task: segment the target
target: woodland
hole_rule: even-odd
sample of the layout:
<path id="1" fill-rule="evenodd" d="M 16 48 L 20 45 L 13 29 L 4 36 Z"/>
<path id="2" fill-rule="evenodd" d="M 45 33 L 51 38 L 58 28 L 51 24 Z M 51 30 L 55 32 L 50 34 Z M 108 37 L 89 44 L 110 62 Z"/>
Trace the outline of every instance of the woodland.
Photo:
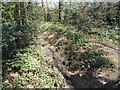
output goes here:
<path id="1" fill-rule="evenodd" d="M 118 46 L 120 45 L 119 41 L 120 37 L 119 29 L 120 23 L 120 2 L 73 2 L 73 0 L 69 0 L 65 1 L 63 0 L 59 0 L 59 2 L 51 2 L 48 0 L 40 0 L 40 2 L 36 2 L 32 0 L 33 1 L 27 2 L 0 2 L 1 19 L 2 37 L 2 73 L 1 71 L 2 79 L 2 89 L 5 90 L 11 88 L 17 89 L 24 88 L 24 89 L 31 88 L 35 88 L 33 89 L 40 88 L 51 88 L 62 89 L 67 88 L 75 90 L 79 88 L 107 88 L 107 90 L 112 90 L 112 88 L 120 88 L 119 65 L 119 54 L 120 50 Z"/>

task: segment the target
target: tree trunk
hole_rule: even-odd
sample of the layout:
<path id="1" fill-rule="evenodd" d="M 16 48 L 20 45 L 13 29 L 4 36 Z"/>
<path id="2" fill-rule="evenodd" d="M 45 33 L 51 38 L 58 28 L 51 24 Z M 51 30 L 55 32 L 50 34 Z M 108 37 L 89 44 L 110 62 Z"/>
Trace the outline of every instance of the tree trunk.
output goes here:
<path id="1" fill-rule="evenodd" d="M 120 15 L 119 17 L 120 13 L 120 0 L 118 3 L 117 16 L 117 24 L 120 29 Z"/>
<path id="2" fill-rule="evenodd" d="M 20 2 L 20 9 L 21 19 L 22 17 L 21 21 L 23 26 L 26 26 L 27 24 L 26 11 L 25 2 Z"/>
<path id="3" fill-rule="evenodd" d="M 46 8 L 47 12 L 46 10 L 47 16 L 47 22 L 51 20 L 51 17 L 49 11 L 49 7 L 48 0 L 46 0 Z"/>
<path id="4" fill-rule="evenodd" d="M 42 0 L 42 4 L 43 10 L 44 21 L 47 21 L 47 6 L 44 1 L 45 0 Z M 48 0 L 46 0 L 46 1 L 47 1 Z"/>
<path id="5" fill-rule="evenodd" d="M 61 22 L 62 24 L 63 18 L 63 0 L 59 0 L 59 22 Z"/>
<path id="6" fill-rule="evenodd" d="M 14 21 L 16 22 L 17 26 L 21 26 L 20 17 L 20 8 L 19 4 L 21 3 L 17 2 L 15 4 L 14 17 Z"/>

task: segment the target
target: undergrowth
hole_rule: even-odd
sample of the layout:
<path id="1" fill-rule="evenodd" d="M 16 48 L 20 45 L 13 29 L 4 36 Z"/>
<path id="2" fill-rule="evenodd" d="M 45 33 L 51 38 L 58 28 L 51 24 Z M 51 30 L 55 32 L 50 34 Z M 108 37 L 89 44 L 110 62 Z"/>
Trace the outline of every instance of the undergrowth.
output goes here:
<path id="1" fill-rule="evenodd" d="M 3 35 L 3 55 L 4 53 L 3 60 L 3 82 L 3 89 L 10 88 L 30 88 L 28 87 L 35 88 L 48 88 L 63 87 L 65 83 L 64 80 L 61 80 L 59 72 L 56 72 L 51 68 L 54 67 L 54 63 L 52 60 L 48 60 L 43 57 L 41 53 L 41 45 L 39 37 L 38 39 L 38 34 L 43 33 L 44 33 L 47 41 L 48 39 L 50 43 L 56 47 L 56 52 L 60 51 L 64 54 L 68 56 L 66 60 L 66 61 L 63 62 L 63 64 L 73 69 L 86 70 L 93 68 L 109 67 L 113 66 L 113 64 L 111 60 L 107 57 L 106 57 L 108 53 L 103 50 L 94 50 L 90 49 L 87 45 L 90 41 L 89 37 L 88 37 L 77 32 L 77 30 L 72 30 L 75 32 L 73 32 L 69 29 L 74 29 L 74 27 L 63 26 L 63 25 L 55 23 L 49 23 L 43 23 L 40 28 L 35 28 L 27 30 L 17 30 L 9 32 L 4 30 Z M 102 35 L 101 33 L 97 33 L 99 37 L 100 36 Z M 91 33 L 95 35 L 97 34 L 95 33 Z"/>
<path id="2" fill-rule="evenodd" d="M 76 58 L 78 59 L 72 57 L 71 55 L 72 58 L 69 59 L 69 62 L 71 66 L 71 68 L 75 69 L 88 70 L 92 69 L 93 68 L 97 68 L 110 67 L 114 66 L 114 65 L 110 59 L 111 58 L 109 58 L 105 56 L 109 53 L 107 52 L 106 52 L 103 50 L 94 50 L 88 49 L 88 50 L 82 53 L 81 52 L 80 58 Z"/>
<path id="3" fill-rule="evenodd" d="M 89 35 L 91 35 L 96 36 L 105 40 L 105 41 L 109 41 L 111 43 L 115 43 L 113 44 L 119 45 L 119 40 L 120 38 L 118 30 L 112 29 L 105 29 L 107 28 L 101 29 L 97 28 L 93 28 L 88 30 L 85 32 Z"/>
<path id="4" fill-rule="evenodd" d="M 3 75 L 3 81 L 2 79 L 3 85 L 3 89 L 10 88 L 37 88 L 35 87 L 42 88 L 49 88 L 60 87 L 63 85 L 64 81 L 59 78 L 60 73 L 56 72 L 55 72 L 51 69 L 48 67 L 53 67 L 54 65 L 54 63 L 46 60 L 41 54 L 41 46 L 40 41 L 38 37 L 38 30 L 34 28 L 33 29 L 27 30 L 20 30 L 8 33 L 7 36 L 3 33 L 4 37 L 3 38 L 3 51 L 4 55 L 2 63 L 3 63 L 3 69 L 2 67 Z"/>
<path id="5" fill-rule="evenodd" d="M 85 36 L 81 35 L 80 34 L 76 32 L 72 32 L 68 30 L 62 29 L 64 28 L 58 28 L 60 27 L 55 24 L 53 24 L 50 28 L 49 25 L 45 24 L 44 25 L 49 27 L 45 29 L 47 30 L 43 30 L 45 31 L 48 31 L 49 32 L 47 36 L 47 38 L 51 39 L 49 40 L 51 44 L 57 46 L 59 50 L 60 49 L 64 49 L 62 48 L 70 49 L 71 47 L 73 51 L 75 51 L 81 48 L 86 45 L 86 43 L 90 42 L 89 38 Z M 48 37 L 51 35 L 53 35 L 53 37 L 51 38 Z"/>
<path id="6" fill-rule="evenodd" d="M 111 58 L 108 58 L 107 56 L 108 54 L 109 53 L 103 50 L 95 50 L 89 49 L 91 48 L 86 45 L 91 42 L 89 37 L 82 35 L 79 33 L 77 33 L 77 30 L 72 30 L 75 32 L 71 32 L 66 26 L 64 28 L 64 26 L 59 24 L 55 24 L 51 25 L 51 23 L 49 24 L 52 26 L 46 25 L 48 24 L 50 23 L 44 24 L 44 25 L 49 27 L 44 30 L 48 32 L 47 33 L 46 37 L 52 45 L 57 46 L 56 51 L 63 51 L 61 52 L 65 54 L 69 57 L 62 63 L 67 66 L 68 66 L 73 69 L 88 70 L 92 68 L 98 68 L 107 67 L 111 67 L 115 65 L 112 62 Z M 53 36 L 49 38 L 50 35 L 54 35 Z M 99 33 L 99 36 L 103 34 Z M 79 52 L 82 50 L 84 52 Z M 102 35 L 101 38 L 103 38 Z"/>

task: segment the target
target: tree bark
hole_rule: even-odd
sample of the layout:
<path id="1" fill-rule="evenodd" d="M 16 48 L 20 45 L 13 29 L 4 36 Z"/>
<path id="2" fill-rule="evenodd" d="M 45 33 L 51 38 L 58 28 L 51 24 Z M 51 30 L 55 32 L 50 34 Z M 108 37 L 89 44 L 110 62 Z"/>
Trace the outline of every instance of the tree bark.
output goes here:
<path id="1" fill-rule="evenodd" d="M 27 25 L 27 21 L 26 12 L 25 2 L 20 2 L 20 9 L 21 19 L 22 17 L 21 21 L 23 26 L 26 26 Z"/>
<path id="2" fill-rule="evenodd" d="M 42 0 L 42 4 L 43 10 L 44 21 L 47 21 L 47 6 L 44 1 L 45 0 Z"/>
<path id="3" fill-rule="evenodd" d="M 62 13 L 63 15 L 63 0 L 59 0 L 59 22 L 61 22 L 62 24 L 63 17 Z"/>
<path id="4" fill-rule="evenodd" d="M 20 17 L 20 8 L 19 4 L 21 3 L 17 2 L 15 4 L 14 17 L 14 21 L 16 22 L 17 26 L 21 26 Z"/>
<path id="5" fill-rule="evenodd" d="M 51 17 L 49 11 L 49 7 L 48 0 L 46 0 L 46 8 L 47 18 L 47 22 L 51 20 Z"/>

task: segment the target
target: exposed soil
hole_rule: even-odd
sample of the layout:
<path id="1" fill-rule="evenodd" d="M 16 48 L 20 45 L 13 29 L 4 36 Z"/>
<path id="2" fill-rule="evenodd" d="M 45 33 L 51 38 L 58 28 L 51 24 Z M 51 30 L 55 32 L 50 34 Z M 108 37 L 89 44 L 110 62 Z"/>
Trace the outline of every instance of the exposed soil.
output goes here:
<path id="1" fill-rule="evenodd" d="M 116 80 L 118 77 L 118 69 L 116 68 L 111 68 L 93 69 L 86 72 L 78 70 L 76 71 L 70 71 L 64 64 L 63 66 L 63 61 L 65 61 L 65 56 L 61 55 L 63 54 L 59 52 L 56 52 L 55 49 L 56 47 L 50 44 L 49 41 L 46 40 L 44 35 L 42 34 L 40 34 L 39 37 L 40 38 L 42 47 L 43 47 L 42 52 L 45 58 L 46 56 L 46 59 L 51 59 L 55 60 L 56 66 L 57 69 L 58 67 L 58 70 L 62 73 L 61 78 L 61 79 L 65 79 L 67 83 L 65 86 L 66 89 L 66 87 L 69 88 L 97 88 L 104 87 L 109 88 L 113 86 L 112 84 L 114 80 Z M 98 46 L 102 49 L 106 50 L 110 53 L 109 56 L 115 60 L 117 61 L 118 59 L 118 50 L 116 50 L 112 48 L 106 46 L 99 43 L 94 43 Z"/>

